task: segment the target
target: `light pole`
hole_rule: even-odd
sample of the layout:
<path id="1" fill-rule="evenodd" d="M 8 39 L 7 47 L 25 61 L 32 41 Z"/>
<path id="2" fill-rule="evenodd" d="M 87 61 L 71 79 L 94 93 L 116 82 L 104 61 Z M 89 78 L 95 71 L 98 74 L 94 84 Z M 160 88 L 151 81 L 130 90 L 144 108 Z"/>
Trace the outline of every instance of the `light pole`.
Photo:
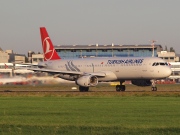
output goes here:
<path id="1" fill-rule="evenodd" d="M 96 43 L 96 58 L 98 54 L 97 50 L 98 44 L 99 43 Z"/>
<path id="2" fill-rule="evenodd" d="M 113 49 L 114 45 L 112 42 L 112 58 L 114 55 Z"/>
<path id="3" fill-rule="evenodd" d="M 152 47 L 152 57 L 154 57 L 154 46 L 156 41 L 154 40 L 152 40 L 152 45 L 151 43 Z"/>

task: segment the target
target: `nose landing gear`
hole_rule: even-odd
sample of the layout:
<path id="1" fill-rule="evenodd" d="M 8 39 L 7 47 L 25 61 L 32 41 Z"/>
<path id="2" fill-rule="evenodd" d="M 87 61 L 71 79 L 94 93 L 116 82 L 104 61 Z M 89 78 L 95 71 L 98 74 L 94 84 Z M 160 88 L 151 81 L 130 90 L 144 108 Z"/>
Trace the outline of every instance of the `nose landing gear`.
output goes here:
<path id="1" fill-rule="evenodd" d="M 151 90 L 153 91 L 157 91 L 157 89 L 156 85 L 155 80 L 151 80 L 152 85 Z"/>

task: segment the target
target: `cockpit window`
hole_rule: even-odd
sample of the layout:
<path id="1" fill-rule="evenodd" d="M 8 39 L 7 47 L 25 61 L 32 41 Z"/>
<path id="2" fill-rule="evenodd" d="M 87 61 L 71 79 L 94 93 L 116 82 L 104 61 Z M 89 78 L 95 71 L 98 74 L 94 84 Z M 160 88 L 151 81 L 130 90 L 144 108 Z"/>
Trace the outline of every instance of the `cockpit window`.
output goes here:
<path id="1" fill-rule="evenodd" d="M 158 66 L 159 65 L 164 66 L 168 66 L 167 62 L 155 62 L 151 65 L 154 66 Z"/>
<path id="2" fill-rule="evenodd" d="M 165 65 L 165 63 L 160 63 L 160 65 Z"/>

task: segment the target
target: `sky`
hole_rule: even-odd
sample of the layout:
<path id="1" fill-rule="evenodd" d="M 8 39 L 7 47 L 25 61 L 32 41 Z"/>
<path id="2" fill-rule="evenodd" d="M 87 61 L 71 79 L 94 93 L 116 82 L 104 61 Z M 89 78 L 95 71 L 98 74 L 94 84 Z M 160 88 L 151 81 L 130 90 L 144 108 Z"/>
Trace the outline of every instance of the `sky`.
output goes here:
<path id="1" fill-rule="evenodd" d="M 161 44 L 164 49 L 166 45 L 168 49 L 172 46 L 176 52 L 180 54 L 180 7 L 179 9 L 180 0 L 50 0 L 31 0 L 27 1 L 23 0 L 14 1 L 6 0 L 0 0 L 0 47 L 4 50 L 14 50 L 15 53 L 25 54 L 29 51 L 42 52 L 42 49 L 39 28 L 45 26 L 54 45 L 73 45 L 77 44 L 81 45 L 96 44 L 119 44 L 123 45 L 146 44 L 151 44 L 151 40 L 157 40 L 156 44 Z"/>

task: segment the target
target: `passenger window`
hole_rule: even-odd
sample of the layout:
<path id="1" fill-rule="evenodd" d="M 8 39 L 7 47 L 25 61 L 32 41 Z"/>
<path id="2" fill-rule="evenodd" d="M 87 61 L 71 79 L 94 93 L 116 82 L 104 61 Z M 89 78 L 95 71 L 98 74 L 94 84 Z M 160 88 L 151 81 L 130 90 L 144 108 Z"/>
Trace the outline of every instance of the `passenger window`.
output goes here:
<path id="1" fill-rule="evenodd" d="M 152 66 L 155 66 L 157 64 L 155 63 L 154 62 Z"/>

